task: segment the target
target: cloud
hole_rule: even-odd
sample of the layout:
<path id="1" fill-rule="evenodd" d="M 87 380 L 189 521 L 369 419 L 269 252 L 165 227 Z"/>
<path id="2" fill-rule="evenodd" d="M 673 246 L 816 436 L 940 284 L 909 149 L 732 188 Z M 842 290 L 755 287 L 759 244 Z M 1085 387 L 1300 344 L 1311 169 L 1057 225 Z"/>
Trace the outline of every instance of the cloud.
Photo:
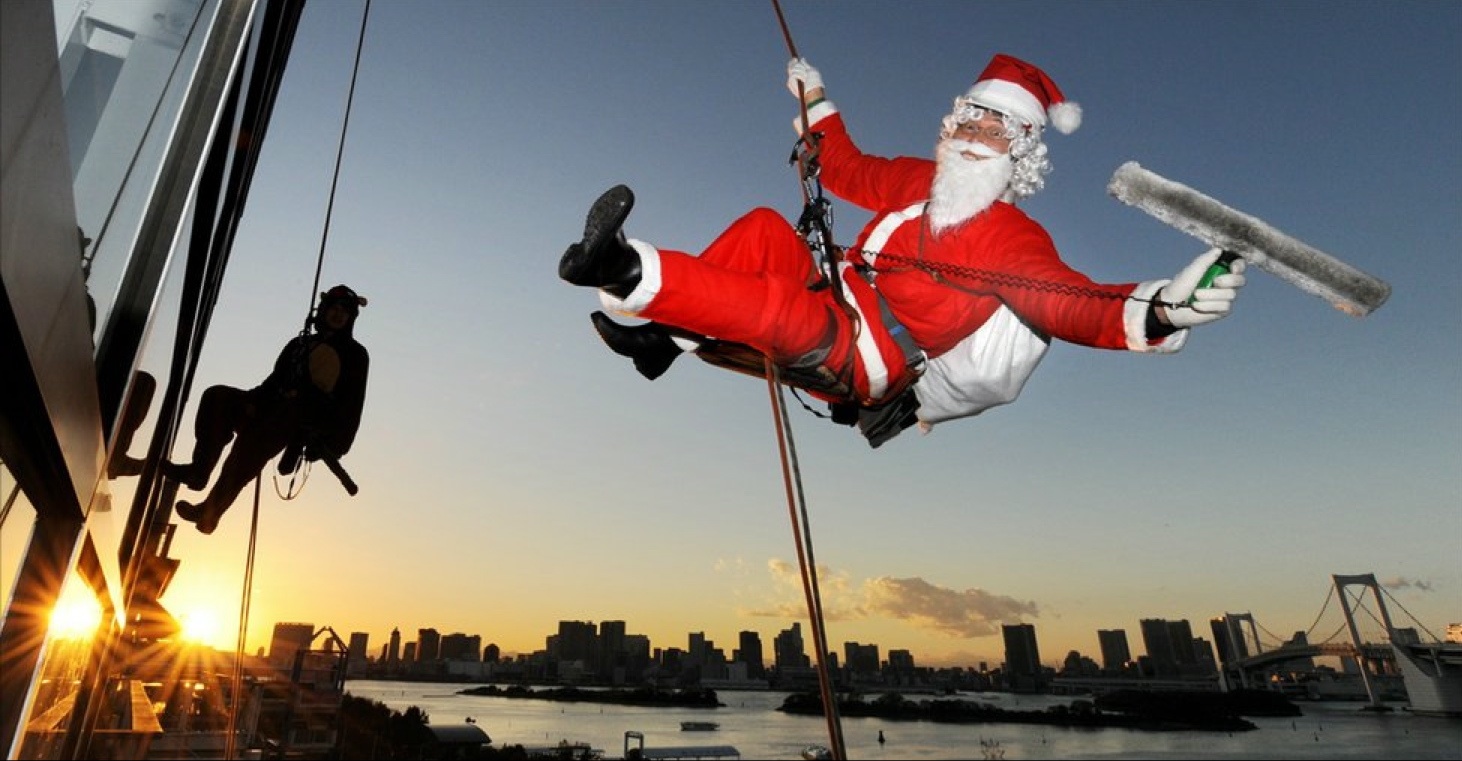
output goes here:
<path id="1" fill-rule="evenodd" d="M 914 627 L 951 637 L 971 638 L 1000 634 L 1002 623 L 1012 623 L 1039 615 L 1037 604 L 977 589 L 957 590 L 937 586 L 919 578 L 900 578 L 880 577 L 866 580 L 859 586 L 853 586 L 845 575 L 819 566 L 817 579 L 824 619 L 832 621 L 877 618 L 888 618 L 905 622 Z M 774 559 L 767 563 L 776 588 L 776 601 L 764 607 L 742 611 L 747 615 L 762 617 L 798 617 L 806 615 L 806 599 L 799 567 L 785 561 Z"/>
<path id="2" fill-rule="evenodd" d="M 1428 592 L 1432 591 L 1432 583 L 1422 580 L 1415 580 L 1404 577 L 1397 577 L 1392 579 L 1380 582 L 1381 586 L 1387 589 L 1395 590 L 1406 588 L 1415 588 L 1421 591 Z"/>
<path id="3" fill-rule="evenodd" d="M 767 566 L 775 587 L 775 601 L 763 607 L 740 611 L 745 615 L 757 617 L 780 618 L 801 618 L 807 615 L 806 595 L 799 567 L 784 560 L 774 559 L 768 561 Z M 856 602 L 849 599 L 850 586 L 846 575 L 834 572 L 826 566 L 817 566 L 817 584 L 824 620 L 832 621 L 857 619 L 865 617 Z"/>
<path id="4" fill-rule="evenodd" d="M 863 588 L 867 609 L 871 615 L 881 615 L 905 621 L 916 627 L 955 637 L 970 637 L 987 636 L 999 633 L 1001 624 L 1039 615 L 1038 606 L 1033 602 L 1023 602 L 1007 596 L 993 594 L 981 589 L 956 590 L 939 587 L 917 577 L 900 579 L 881 577 L 865 581 Z"/>

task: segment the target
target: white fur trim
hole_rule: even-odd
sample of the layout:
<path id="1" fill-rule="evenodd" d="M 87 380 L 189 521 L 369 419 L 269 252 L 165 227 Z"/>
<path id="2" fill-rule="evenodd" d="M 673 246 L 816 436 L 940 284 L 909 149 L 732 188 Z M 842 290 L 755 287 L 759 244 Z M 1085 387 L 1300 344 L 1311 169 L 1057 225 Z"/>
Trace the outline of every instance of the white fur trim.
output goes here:
<path id="1" fill-rule="evenodd" d="M 926 203 L 922 201 L 897 211 L 891 212 L 883 217 L 862 243 L 863 255 L 867 264 L 871 267 L 877 263 L 877 256 L 894 232 L 905 223 L 919 218 L 925 211 Z"/>
<path id="2" fill-rule="evenodd" d="M 926 433 L 936 423 L 979 414 L 989 408 L 1009 403 L 1016 399 L 1049 347 L 1049 342 L 1033 332 L 1008 307 L 1000 306 L 984 324 L 945 353 L 928 361 L 924 372 L 913 386 L 920 405 L 917 415 Z"/>
<path id="3" fill-rule="evenodd" d="M 1059 132 L 1063 134 L 1070 134 L 1081 126 L 1083 113 L 1079 104 L 1069 101 L 1063 101 L 1052 105 L 1048 110 L 1052 126 Z"/>
<path id="4" fill-rule="evenodd" d="M 1146 334 L 1147 315 L 1150 308 L 1149 300 L 1155 297 L 1171 280 L 1163 280 L 1149 281 L 1138 284 L 1124 306 L 1123 319 L 1128 349 L 1135 352 L 1165 354 L 1174 353 L 1182 349 L 1190 331 L 1185 329 L 1179 330 L 1154 344 Z"/>
<path id="5" fill-rule="evenodd" d="M 819 121 L 839 112 L 836 106 L 832 101 L 825 99 L 807 110 L 807 116 L 809 125 L 815 126 Z M 800 111 L 793 121 L 794 132 L 800 136 L 802 132 L 802 117 Z"/>
<path id="6" fill-rule="evenodd" d="M 868 379 L 868 397 L 873 400 L 881 400 L 888 391 L 889 370 L 883 359 L 871 330 L 858 330 L 855 339 L 857 358 L 864 368 Z M 841 262 L 838 266 L 845 300 L 858 315 L 859 324 L 867 324 L 868 320 L 861 305 L 847 285 L 847 279 L 861 277 L 849 262 Z"/>
<path id="7" fill-rule="evenodd" d="M 1030 123 L 1044 127 L 1047 122 L 1047 115 L 1040 101 L 1022 86 L 1000 79 L 990 79 L 977 82 L 967 91 L 966 96 L 980 104 L 1013 115 Z"/>
<path id="8" fill-rule="evenodd" d="M 639 284 L 626 298 L 621 299 L 601 290 L 599 292 L 601 303 L 607 311 L 627 316 L 638 316 L 660 292 L 662 285 L 662 276 L 658 249 L 646 242 L 634 239 L 628 239 L 629 245 L 639 254 L 641 262 L 641 275 Z"/>

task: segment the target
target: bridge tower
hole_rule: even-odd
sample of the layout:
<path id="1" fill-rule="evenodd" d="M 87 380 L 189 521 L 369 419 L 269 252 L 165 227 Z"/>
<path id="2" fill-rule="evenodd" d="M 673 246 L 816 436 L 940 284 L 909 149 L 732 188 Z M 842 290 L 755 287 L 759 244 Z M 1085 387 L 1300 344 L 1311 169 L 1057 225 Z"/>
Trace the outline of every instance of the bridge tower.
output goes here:
<path id="1" fill-rule="evenodd" d="M 1257 626 L 1251 613 L 1244 613 L 1225 613 L 1222 618 L 1214 619 L 1211 624 L 1216 641 L 1220 648 L 1220 667 L 1219 672 L 1221 689 L 1226 692 L 1230 689 L 1228 681 L 1231 667 L 1237 673 L 1241 688 L 1250 689 L 1248 674 L 1244 669 L 1231 666 L 1252 655 L 1247 650 L 1247 642 L 1253 641 L 1256 655 L 1264 650 L 1258 634 Z M 1247 623 L 1247 637 L 1244 631 L 1244 623 Z"/>
<path id="2" fill-rule="evenodd" d="M 1359 575 L 1332 575 L 1337 596 L 1356 651 L 1359 669 L 1371 706 L 1376 709 L 1382 705 L 1367 664 L 1362 640 L 1355 622 L 1353 611 L 1346 593 L 1346 588 L 1352 586 L 1363 586 L 1370 590 L 1377 604 L 1388 641 L 1394 640 L 1394 629 L 1379 586 L 1373 573 Z"/>

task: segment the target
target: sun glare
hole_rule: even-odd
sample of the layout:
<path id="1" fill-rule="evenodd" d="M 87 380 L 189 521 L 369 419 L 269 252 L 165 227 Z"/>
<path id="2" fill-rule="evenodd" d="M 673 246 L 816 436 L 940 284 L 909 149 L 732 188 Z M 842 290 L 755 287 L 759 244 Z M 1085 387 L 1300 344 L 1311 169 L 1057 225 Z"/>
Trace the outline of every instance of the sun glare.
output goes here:
<path id="1" fill-rule="evenodd" d="M 180 617 L 179 621 L 182 627 L 181 634 L 182 639 L 197 644 L 212 644 L 220 629 L 219 618 L 215 611 L 205 608 L 200 607 L 191 609 Z"/>
<path id="2" fill-rule="evenodd" d="M 53 636 L 68 639 L 84 639 L 93 636 L 101 621 L 101 609 L 85 584 L 67 584 L 66 589 L 56 603 L 50 615 L 49 625 Z"/>

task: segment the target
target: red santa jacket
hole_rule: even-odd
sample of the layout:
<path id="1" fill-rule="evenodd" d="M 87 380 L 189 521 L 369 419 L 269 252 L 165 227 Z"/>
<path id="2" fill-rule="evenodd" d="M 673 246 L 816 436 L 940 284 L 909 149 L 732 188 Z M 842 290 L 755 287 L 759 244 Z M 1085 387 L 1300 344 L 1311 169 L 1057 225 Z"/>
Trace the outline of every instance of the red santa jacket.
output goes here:
<path id="1" fill-rule="evenodd" d="M 1145 336 L 1146 303 L 1130 301 L 1154 294 L 1166 281 L 1100 285 L 1063 262 L 1045 229 L 1014 206 L 999 200 L 965 223 L 934 237 L 925 219 L 925 208 L 937 166 L 932 160 L 906 157 L 891 159 L 868 155 L 857 149 L 834 106 L 826 100 L 813 111 L 813 131 L 821 133 L 821 180 L 830 192 L 875 214 L 845 256 L 876 268 L 875 285 L 893 313 L 932 361 L 915 389 L 921 400 L 920 418 L 927 424 L 970 415 L 1013 400 L 1043 355 L 1051 338 L 1091 347 L 1163 352 L 1178 351 L 1186 337 L 1186 330 L 1156 343 Z M 880 252 L 915 259 L 950 272 L 962 267 L 992 277 L 936 276 L 925 270 L 887 259 L 879 261 Z"/>

